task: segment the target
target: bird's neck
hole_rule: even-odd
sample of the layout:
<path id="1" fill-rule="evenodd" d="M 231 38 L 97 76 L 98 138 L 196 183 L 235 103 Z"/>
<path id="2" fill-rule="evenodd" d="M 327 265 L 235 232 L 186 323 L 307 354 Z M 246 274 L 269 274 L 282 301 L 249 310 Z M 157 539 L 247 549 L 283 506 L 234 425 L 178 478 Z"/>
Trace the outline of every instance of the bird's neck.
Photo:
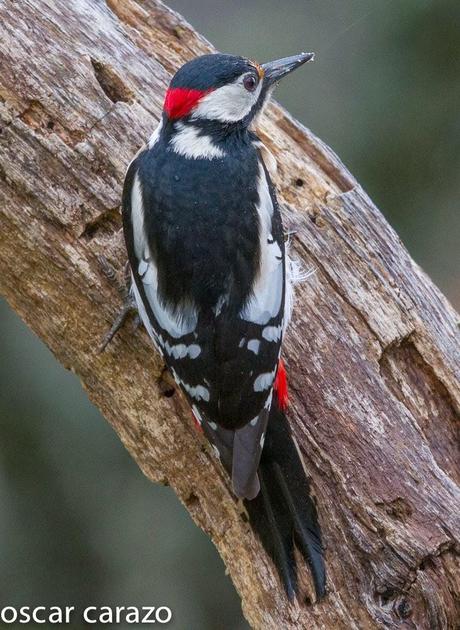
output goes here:
<path id="1" fill-rule="evenodd" d="M 199 119 L 193 119 L 189 117 L 169 121 L 165 116 L 161 130 L 161 138 L 164 146 L 170 147 L 177 153 L 189 158 L 203 158 L 212 159 L 224 157 L 229 151 L 233 153 L 247 146 L 250 142 L 250 136 L 247 126 L 240 123 L 225 123 L 218 121 Z"/>
<path id="2" fill-rule="evenodd" d="M 164 134 L 170 137 L 185 127 L 195 129 L 202 135 L 206 135 L 216 142 L 226 141 L 230 140 L 235 141 L 246 141 L 248 134 L 248 127 L 240 121 L 234 122 L 224 122 L 216 120 L 200 119 L 189 117 L 185 117 L 171 121 L 166 119 L 163 126 Z"/>

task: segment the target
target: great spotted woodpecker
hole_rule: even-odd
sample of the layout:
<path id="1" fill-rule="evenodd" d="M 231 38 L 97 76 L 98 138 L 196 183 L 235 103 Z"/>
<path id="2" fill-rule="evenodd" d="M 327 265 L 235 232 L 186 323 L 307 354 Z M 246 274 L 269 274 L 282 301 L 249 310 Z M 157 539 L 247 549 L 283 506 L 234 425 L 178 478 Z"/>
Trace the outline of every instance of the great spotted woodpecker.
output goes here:
<path id="1" fill-rule="evenodd" d="M 283 336 L 288 320 L 291 301 L 282 223 L 276 196 L 263 157 L 261 141 L 249 127 L 263 107 L 278 80 L 314 57 L 308 52 L 261 65 L 239 56 L 212 54 L 199 57 L 183 65 L 174 76 L 165 97 L 162 118 L 152 137 L 128 167 L 123 194 L 124 231 L 132 277 L 132 289 L 140 316 L 155 345 L 189 401 L 193 414 L 232 479 L 234 493 L 244 500 L 252 524 L 275 563 L 287 593 L 292 600 L 298 589 L 294 542 L 310 565 L 318 598 L 325 594 L 325 572 L 315 506 L 309 494 L 309 485 L 284 413 L 287 402 L 286 372 L 280 356 Z"/>

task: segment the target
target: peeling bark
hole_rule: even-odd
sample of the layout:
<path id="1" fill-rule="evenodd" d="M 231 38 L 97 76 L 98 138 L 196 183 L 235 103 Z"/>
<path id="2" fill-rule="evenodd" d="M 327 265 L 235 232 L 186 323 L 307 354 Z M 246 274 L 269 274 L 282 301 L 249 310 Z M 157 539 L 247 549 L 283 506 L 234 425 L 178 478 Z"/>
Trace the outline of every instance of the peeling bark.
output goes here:
<path id="1" fill-rule="evenodd" d="M 159 381 L 163 368 L 144 333 L 127 327 L 101 356 L 95 350 L 120 305 L 120 296 L 98 261 L 103 254 L 121 278 L 126 257 L 122 242 L 120 214 L 121 187 L 126 165 L 159 120 L 164 91 L 172 72 L 188 59 L 212 47 L 178 16 L 156 0 L 122 0 L 62 2 L 47 0 L 0 1 L 0 290 L 17 312 L 48 345 L 63 365 L 77 373 L 90 397 L 112 425 L 144 473 L 154 481 L 171 485 L 194 519 L 214 541 L 241 596 L 245 616 L 255 628 L 455 628 L 460 617 L 459 524 L 459 317 L 424 273 L 414 263 L 389 225 L 332 151 L 275 104 L 269 107 L 258 132 L 278 161 L 276 181 L 287 227 L 296 231 L 291 243 L 296 256 L 316 272 L 299 287 L 294 319 L 286 343 L 292 395 L 289 418 L 311 475 L 325 541 L 329 595 L 315 606 L 307 569 L 302 577 L 305 599 L 289 605 L 271 564 L 240 512 L 223 471 L 195 430 L 180 394 L 167 398 Z"/>

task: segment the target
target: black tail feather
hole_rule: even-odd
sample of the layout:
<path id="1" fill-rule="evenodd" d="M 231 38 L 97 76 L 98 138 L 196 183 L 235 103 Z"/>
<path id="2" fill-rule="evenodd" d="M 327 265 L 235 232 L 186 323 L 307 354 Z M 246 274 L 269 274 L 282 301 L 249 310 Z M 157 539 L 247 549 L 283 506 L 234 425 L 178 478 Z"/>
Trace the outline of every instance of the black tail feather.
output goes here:
<path id="1" fill-rule="evenodd" d="M 274 562 L 288 596 L 291 601 L 298 592 L 297 571 L 294 553 L 294 542 L 310 567 L 318 600 L 325 595 L 326 576 L 320 532 L 315 505 L 309 493 L 309 486 L 299 454 L 291 436 L 289 425 L 283 412 L 274 404 L 270 415 L 264 448 L 259 468 L 261 491 L 256 498 L 245 503 L 252 525 L 259 536 L 264 547 Z"/>
<path id="2" fill-rule="evenodd" d="M 266 550 L 274 561 L 281 578 L 289 599 L 293 599 L 297 591 L 297 577 L 295 567 L 294 549 L 293 545 L 289 514 L 283 509 L 280 494 L 273 495 L 269 488 L 272 482 L 271 473 L 267 467 L 261 466 L 259 470 L 259 476 L 261 483 L 261 491 L 257 498 L 261 505 L 256 507 L 254 500 L 249 502 L 249 512 L 251 521 L 259 535 Z"/>

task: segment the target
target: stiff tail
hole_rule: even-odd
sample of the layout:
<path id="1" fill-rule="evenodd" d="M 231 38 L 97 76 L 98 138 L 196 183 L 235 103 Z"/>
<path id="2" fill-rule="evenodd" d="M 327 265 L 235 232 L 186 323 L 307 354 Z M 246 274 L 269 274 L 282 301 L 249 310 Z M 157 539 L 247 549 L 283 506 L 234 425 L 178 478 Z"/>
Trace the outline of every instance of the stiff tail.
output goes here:
<path id="1" fill-rule="evenodd" d="M 326 576 L 320 530 L 318 525 L 316 508 L 309 493 L 309 486 L 299 454 L 291 436 L 290 429 L 284 413 L 274 401 L 270 413 L 264 447 L 258 471 L 261 490 L 256 499 L 244 501 L 252 525 L 259 536 L 264 547 L 274 562 L 288 596 L 291 601 L 298 592 L 297 571 L 294 553 L 294 543 L 310 566 L 317 598 L 322 598 L 325 594 Z"/>

